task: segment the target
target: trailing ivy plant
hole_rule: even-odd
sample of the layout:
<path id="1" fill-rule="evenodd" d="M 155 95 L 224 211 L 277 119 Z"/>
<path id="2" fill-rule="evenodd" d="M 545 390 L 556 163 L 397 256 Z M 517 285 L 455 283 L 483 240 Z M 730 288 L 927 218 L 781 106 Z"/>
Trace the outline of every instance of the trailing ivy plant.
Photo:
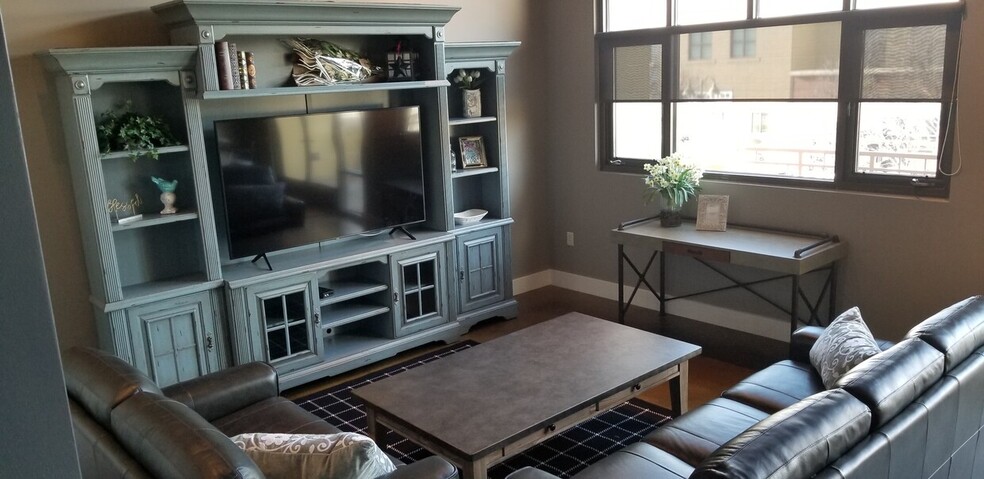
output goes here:
<path id="1" fill-rule="evenodd" d="M 177 145 L 178 143 L 167 124 L 162 118 L 143 115 L 132 111 L 132 103 L 129 101 L 116 108 L 103 113 L 97 126 L 97 134 L 100 150 L 104 153 L 109 153 L 113 151 L 127 151 L 130 158 L 134 161 L 141 156 L 148 156 L 156 160 L 159 156 L 158 148 Z"/>

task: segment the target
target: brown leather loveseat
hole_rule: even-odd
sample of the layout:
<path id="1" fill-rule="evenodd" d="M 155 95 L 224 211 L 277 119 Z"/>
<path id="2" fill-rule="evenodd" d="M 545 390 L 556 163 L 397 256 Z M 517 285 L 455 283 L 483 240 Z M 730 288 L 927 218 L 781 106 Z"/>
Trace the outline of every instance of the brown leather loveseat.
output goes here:
<path id="1" fill-rule="evenodd" d="M 278 379 L 274 368 L 259 362 L 238 366 L 160 389 L 145 375 L 117 357 L 92 348 L 73 348 L 63 353 L 63 363 L 76 441 L 83 477 L 104 479 L 179 478 L 265 478 L 252 460 L 229 439 L 233 435 L 254 432 L 314 434 L 337 434 L 338 429 L 279 395 Z M 456 468 L 440 457 L 433 456 L 409 465 L 397 464 L 397 469 L 383 479 L 449 479 L 458 477 Z"/>

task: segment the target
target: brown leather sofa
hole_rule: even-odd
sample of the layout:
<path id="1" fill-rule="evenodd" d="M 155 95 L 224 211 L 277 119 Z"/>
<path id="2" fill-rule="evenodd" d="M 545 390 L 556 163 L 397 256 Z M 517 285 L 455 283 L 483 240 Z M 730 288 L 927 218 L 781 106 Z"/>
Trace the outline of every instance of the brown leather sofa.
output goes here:
<path id="1" fill-rule="evenodd" d="M 915 326 L 898 345 L 884 344 L 883 351 L 855 367 L 841 378 L 832 389 L 826 391 L 807 354 L 822 330 L 813 326 L 799 330 L 793 338 L 790 357 L 756 373 L 724 392 L 721 396 L 667 423 L 639 442 L 629 445 L 575 475 L 572 479 L 789 478 L 848 479 L 984 479 L 984 298 L 976 296 L 955 304 Z M 551 474 L 528 467 L 510 475 L 508 479 L 556 479 Z"/>
<path id="2" fill-rule="evenodd" d="M 255 432 L 329 434 L 341 431 L 280 395 L 277 374 L 268 364 L 258 362 L 235 367 L 160 389 L 145 375 L 115 356 L 90 348 L 73 348 L 63 353 L 63 363 L 76 441 L 83 477 L 104 479 L 181 478 L 264 478 L 263 472 L 228 437 L 242 433 Z M 449 479 L 458 477 L 456 468 L 440 457 L 432 456 L 409 465 L 398 464 L 396 471 L 384 477 L 388 479 Z"/>

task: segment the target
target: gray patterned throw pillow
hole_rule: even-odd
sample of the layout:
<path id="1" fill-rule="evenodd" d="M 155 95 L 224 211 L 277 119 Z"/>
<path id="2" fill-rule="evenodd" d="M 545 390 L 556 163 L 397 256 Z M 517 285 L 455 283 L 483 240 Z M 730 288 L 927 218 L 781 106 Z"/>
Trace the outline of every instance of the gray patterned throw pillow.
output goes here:
<path id="1" fill-rule="evenodd" d="M 371 439 L 359 433 L 342 433 L 333 434 L 289 434 L 257 433 L 241 434 L 231 438 L 257 465 L 267 478 L 274 479 L 371 479 L 396 471 L 395 465 L 376 445 Z"/>
<path id="2" fill-rule="evenodd" d="M 829 325 L 819 337 L 811 349 L 809 355 L 811 364 L 820 375 L 826 388 L 831 389 L 839 378 L 857 365 L 881 351 L 877 343 L 862 318 L 858 307 L 853 307 L 840 315 Z"/>

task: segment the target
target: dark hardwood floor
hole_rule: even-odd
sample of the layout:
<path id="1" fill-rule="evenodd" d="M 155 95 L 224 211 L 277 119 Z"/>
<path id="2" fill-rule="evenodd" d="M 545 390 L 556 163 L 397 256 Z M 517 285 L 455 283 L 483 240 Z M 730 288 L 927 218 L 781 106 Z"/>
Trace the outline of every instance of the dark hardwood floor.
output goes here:
<path id="1" fill-rule="evenodd" d="M 520 309 L 516 319 L 495 318 L 478 324 L 460 338 L 484 342 L 543 321 L 574 311 L 609 320 L 617 320 L 617 302 L 555 287 L 546 287 L 516 296 Z M 731 362 L 713 358 L 706 353 L 690 361 L 689 398 L 688 402 L 691 409 L 716 397 L 725 389 L 752 373 L 753 369 Z M 286 391 L 287 398 L 298 398 L 428 352 L 440 348 L 444 344 L 436 343 L 409 350 L 389 359 L 337 376 L 314 382 Z M 673 334 L 687 326 L 697 329 L 694 322 L 685 320 L 670 328 L 660 323 L 657 312 L 633 308 L 627 316 L 626 325 L 674 337 L 704 345 L 685 334 Z M 666 408 L 670 407 L 668 386 L 662 385 L 642 393 L 642 399 Z M 737 363 L 747 363 L 747 357 Z"/>

